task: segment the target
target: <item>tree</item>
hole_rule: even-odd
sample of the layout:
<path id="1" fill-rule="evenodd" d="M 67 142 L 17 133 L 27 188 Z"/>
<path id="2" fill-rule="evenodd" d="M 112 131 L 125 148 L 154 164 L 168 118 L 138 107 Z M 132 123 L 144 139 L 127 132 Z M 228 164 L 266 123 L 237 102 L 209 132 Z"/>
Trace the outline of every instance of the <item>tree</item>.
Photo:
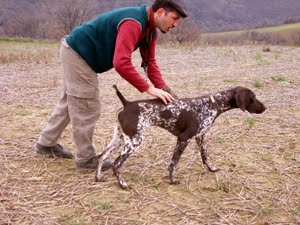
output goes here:
<path id="1" fill-rule="evenodd" d="M 56 4 L 56 8 L 55 12 L 57 24 L 58 26 L 61 30 L 63 34 L 67 34 L 70 33 L 73 28 L 84 23 L 85 22 L 91 19 L 95 16 L 97 7 L 97 1 L 89 0 L 63 0 Z"/>
<path id="2" fill-rule="evenodd" d="M 36 18 L 36 17 L 26 14 L 19 14 L 7 22 L 7 26 L 5 26 L 4 31 L 7 36 L 12 37 L 32 38 L 35 39 L 40 38 L 39 33 L 39 22 Z"/>
<path id="3" fill-rule="evenodd" d="M 167 42 L 171 41 L 171 42 L 180 44 L 187 43 L 196 42 L 200 40 L 200 35 L 201 33 L 199 28 L 191 19 L 187 18 L 188 19 L 182 19 L 180 22 L 179 26 L 170 30 L 170 32 L 166 35 L 160 35 L 160 41 Z"/>

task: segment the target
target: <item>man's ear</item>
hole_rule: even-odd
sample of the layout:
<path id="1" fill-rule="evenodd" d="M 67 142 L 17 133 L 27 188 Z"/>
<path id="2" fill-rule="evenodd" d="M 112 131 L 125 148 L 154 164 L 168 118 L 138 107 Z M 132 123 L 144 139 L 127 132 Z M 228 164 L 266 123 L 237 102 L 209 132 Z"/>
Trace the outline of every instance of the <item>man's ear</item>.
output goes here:
<path id="1" fill-rule="evenodd" d="M 165 15 L 165 11 L 164 8 L 159 8 L 157 11 L 157 15 L 160 17 L 164 15 Z"/>

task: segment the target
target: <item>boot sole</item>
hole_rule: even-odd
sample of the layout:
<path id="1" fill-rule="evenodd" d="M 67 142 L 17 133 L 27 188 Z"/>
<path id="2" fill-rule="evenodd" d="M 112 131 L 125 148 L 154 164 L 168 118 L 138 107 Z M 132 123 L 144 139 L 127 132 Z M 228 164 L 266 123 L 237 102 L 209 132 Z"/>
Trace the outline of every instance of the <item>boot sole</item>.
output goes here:
<path id="1" fill-rule="evenodd" d="M 68 159 L 72 159 L 75 157 L 73 156 L 64 156 L 59 153 L 60 154 L 56 154 L 51 151 L 52 152 L 48 152 L 41 150 L 36 150 L 36 153 L 40 155 L 48 156 L 52 158 L 56 158 L 54 157 Z"/>
<path id="2" fill-rule="evenodd" d="M 88 174 L 96 171 L 96 168 L 80 168 L 76 167 L 77 172 L 81 174 Z"/>

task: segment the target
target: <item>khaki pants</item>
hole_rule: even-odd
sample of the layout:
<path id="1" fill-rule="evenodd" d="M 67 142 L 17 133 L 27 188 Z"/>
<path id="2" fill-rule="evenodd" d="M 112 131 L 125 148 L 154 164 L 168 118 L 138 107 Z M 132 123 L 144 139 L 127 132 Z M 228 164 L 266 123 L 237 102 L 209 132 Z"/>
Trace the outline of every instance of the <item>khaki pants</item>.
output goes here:
<path id="1" fill-rule="evenodd" d="M 45 146 L 52 146 L 56 144 L 66 126 L 71 122 L 73 131 L 73 137 L 77 150 L 77 161 L 80 162 L 87 161 L 96 155 L 95 148 L 92 139 L 96 123 L 100 115 L 100 101 L 98 85 L 98 79 L 97 75 L 78 54 L 73 51 L 63 37 L 60 52 L 60 56 L 63 68 L 63 82 L 64 88 L 63 93 L 56 106 L 47 124 L 41 133 L 39 138 L 38 143 Z"/>

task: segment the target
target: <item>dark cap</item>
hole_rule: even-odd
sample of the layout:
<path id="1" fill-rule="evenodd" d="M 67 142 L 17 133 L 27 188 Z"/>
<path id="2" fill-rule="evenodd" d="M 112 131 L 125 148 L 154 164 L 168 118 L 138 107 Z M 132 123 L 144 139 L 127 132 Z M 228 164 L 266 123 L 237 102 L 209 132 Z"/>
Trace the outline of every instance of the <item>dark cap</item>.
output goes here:
<path id="1" fill-rule="evenodd" d="M 179 13 L 181 17 L 186 18 L 188 16 L 186 12 L 186 8 L 183 0 L 168 0 L 169 4 L 172 5 L 175 10 Z"/>
<path id="2" fill-rule="evenodd" d="M 156 7 L 161 8 L 168 7 L 173 9 L 177 11 L 181 17 L 186 18 L 188 16 L 186 12 L 186 8 L 183 0 L 155 0 L 154 5 L 153 3 L 154 8 Z"/>

